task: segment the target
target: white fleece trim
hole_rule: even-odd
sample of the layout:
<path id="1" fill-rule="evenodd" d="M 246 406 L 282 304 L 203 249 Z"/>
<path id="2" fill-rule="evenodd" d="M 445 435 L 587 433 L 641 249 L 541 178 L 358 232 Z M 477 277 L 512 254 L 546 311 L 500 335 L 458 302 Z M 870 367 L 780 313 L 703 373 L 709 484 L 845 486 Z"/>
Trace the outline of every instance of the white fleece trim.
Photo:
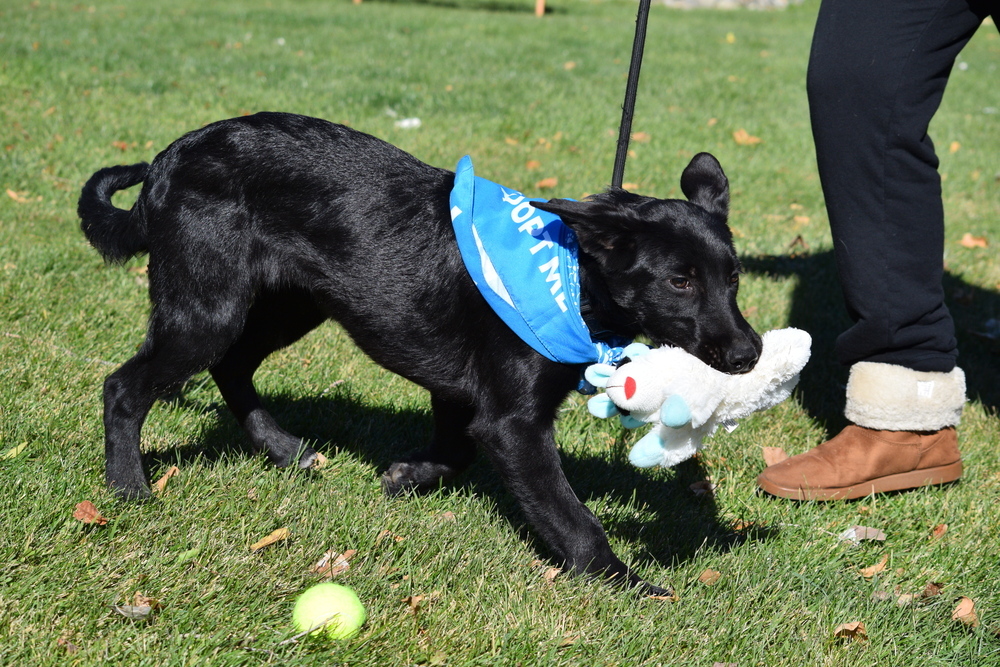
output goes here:
<path id="1" fill-rule="evenodd" d="M 966 398 L 965 373 L 957 367 L 948 373 L 915 371 L 906 367 L 883 363 L 861 362 L 852 366 L 848 382 L 845 416 L 857 425 L 871 429 L 901 431 L 934 431 L 958 424 Z"/>

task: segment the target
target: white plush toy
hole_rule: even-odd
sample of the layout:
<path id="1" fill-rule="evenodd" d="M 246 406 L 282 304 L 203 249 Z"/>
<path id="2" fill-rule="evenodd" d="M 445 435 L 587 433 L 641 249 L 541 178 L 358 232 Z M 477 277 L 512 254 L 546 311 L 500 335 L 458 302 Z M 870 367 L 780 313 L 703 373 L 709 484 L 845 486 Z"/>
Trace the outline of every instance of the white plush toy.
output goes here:
<path id="1" fill-rule="evenodd" d="M 593 386 L 605 388 L 605 392 L 590 399 L 588 409 L 595 416 L 605 419 L 619 413 L 625 427 L 635 428 L 646 423 L 654 424 L 653 430 L 638 441 L 629 454 L 629 461 L 639 467 L 672 466 L 694 456 L 720 425 L 735 429 L 736 420 L 778 404 L 790 396 L 810 355 L 811 338 L 807 332 L 793 328 L 768 331 L 762 337 L 763 349 L 756 366 L 748 373 L 733 376 L 716 370 L 679 348 L 667 347 L 652 349 L 640 344 L 630 345 L 625 352 L 630 361 L 618 367 L 597 363 L 586 369 L 585 377 Z"/>

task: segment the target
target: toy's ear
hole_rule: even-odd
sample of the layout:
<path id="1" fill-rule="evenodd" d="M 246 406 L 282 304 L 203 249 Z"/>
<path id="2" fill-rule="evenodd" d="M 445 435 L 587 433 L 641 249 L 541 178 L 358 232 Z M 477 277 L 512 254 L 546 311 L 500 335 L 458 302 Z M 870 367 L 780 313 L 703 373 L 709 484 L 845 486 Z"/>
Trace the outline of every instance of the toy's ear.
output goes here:
<path id="1" fill-rule="evenodd" d="M 729 203 L 729 184 L 720 164 L 716 158 L 710 154 L 705 152 L 695 155 L 681 176 L 681 189 L 688 200 L 706 209 L 708 212 L 726 219 L 728 215 Z"/>
<path id="2" fill-rule="evenodd" d="M 606 388 L 609 378 L 613 375 L 617 369 L 613 366 L 608 364 L 593 364 L 585 369 L 584 374 L 584 379 L 595 387 L 602 388 Z"/>
<path id="3" fill-rule="evenodd" d="M 634 359 L 649 353 L 650 349 L 649 347 L 641 343 L 634 342 L 623 348 L 623 358 Z"/>

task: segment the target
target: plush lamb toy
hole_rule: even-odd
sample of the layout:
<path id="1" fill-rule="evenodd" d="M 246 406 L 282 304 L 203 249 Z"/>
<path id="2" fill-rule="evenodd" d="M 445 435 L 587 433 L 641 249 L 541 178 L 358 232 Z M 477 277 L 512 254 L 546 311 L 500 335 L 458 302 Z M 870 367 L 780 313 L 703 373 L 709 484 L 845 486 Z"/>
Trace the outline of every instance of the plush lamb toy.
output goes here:
<path id="1" fill-rule="evenodd" d="M 689 458 L 699 451 L 720 425 L 735 429 L 736 420 L 778 404 L 790 396 L 810 355 L 811 338 L 808 333 L 794 328 L 767 331 L 762 337 L 763 350 L 753 371 L 739 375 L 729 375 L 716 370 L 679 348 L 667 347 L 652 349 L 640 344 L 630 345 L 624 353 L 631 360 L 618 367 L 596 363 L 585 370 L 585 378 L 594 386 L 604 388 L 606 393 L 595 396 L 588 403 L 588 409 L 596 417 L 607 418 L 620 413 L 623 425 L 633 429 L 645 423 L 654 423 L 654 429 L 635 444 L 629 455 L 629 461 L 638 467 L 672 466 Z"/>

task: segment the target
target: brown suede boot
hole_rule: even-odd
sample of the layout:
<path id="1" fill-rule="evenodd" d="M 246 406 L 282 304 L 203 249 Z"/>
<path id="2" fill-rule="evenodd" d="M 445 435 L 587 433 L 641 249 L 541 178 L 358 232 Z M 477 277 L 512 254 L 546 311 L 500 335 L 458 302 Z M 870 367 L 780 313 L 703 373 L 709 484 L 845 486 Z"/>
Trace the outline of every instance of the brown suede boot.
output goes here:
<path id="1" fill-rule="evenodd" d="M 854 423 L 830 440 L 809 451 L 766 468 L 758 478 L 758 485 L 765 491 L 777 496 L 802 500 L 838 500 L 860 498 L 870 494 L 908 489 L 954 481 L 962 475 L 962 467 L 954 426 L 959 422 L 965 399 L 965 376 L 959 367 L 948 373 L 921 372 L 890 364 L 863 362 L 852 366 L 848 383 L 845 416 Z"/>
<path id="2" fill-rule="evenodd" d="M 811 450 L 766 468 L 758 478 L 758 486 L 772 495 L 799 500 L 842 500 L 860 498 L 868 495 L 954 481 L 961 476 L 962 468 L 955 429 L 951 427 L 928 433 L 921 432 L 882 431 L 849 425 L 839 435 Z"/>

